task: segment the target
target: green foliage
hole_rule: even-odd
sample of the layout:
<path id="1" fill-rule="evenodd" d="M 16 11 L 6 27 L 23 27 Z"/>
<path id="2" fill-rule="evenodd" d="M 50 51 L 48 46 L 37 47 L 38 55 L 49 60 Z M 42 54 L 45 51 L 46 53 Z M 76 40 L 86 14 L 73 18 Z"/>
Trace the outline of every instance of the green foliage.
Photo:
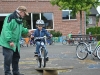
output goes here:
<path id="1" fill-rule="evenodd" d="M 54 37 L 58 37 L 62 36 L 62 33 L 59 31 L 51 30 L 50 32 L 53 36 Z"/>
<path id="2" fill-rule="evenodd" d="M 90 31 L 92 35 L 96 34 L 100 34 L 100 27 L 96 27 L 98 26 L 94 27 L 91 27 L 87 29 L 86 30 L 86 34 L 89 34 Z"/>
<path id="3" fill-rule="evenodd" d="M 29 25 L 27 21 L 25 20 L 27 19 L 23 19 L 23 25 L 24 27 L 29 29 Z M 22 37 L 25 38 L 29 35 L 26 34 L 22 34 Z"/>
<path id="4" fill-rule="evenodd" d="M 63 9 L 67 9 L 72 10 L 72 14 L 74 15 L 79 12 L 80 12 L 80 30 L 82 35 L 82 11 L 84 11 L 88 13 L 88 15 L 90 10 L 93 6 L 95 8 L 100 5 L 100 4 L 99 0 L 52 0 L 49 2 L 53 5 L 55 5 L 60 6 L 58 7 L 62 10 Z"/>
<path id="5" fill-rule="evenodd" d="M 26 28 L 30 29 L 30 26 L 24 17 L 23 22 L 23 26 Z"/>
<path id="6" fill-rule="evenodd" d="M 95 36 L 98 42 L 99 40 L 100 42 L 100 34 L 96 34 L 92 35 Z"/>
<path id="7" fill-rule="evenodd" d="M 29 35 L 25 34 L 20 35 L 24 38 L 29 37 L 27 36 Z"/>
<path id="8" fill-rule="evenodd" d="M 77 13 L 79 11 L 84 11 L 89 12 L 89 10 L 93 7 L 97 7 L 99 4 L 100 6 L 100 4 L 99 0 L 52 0 L 50 1 L 52 5 L 56 5 L 60 7 L 60 9 L 68 9 L 73 10 L 74 13 Z"/>
<path id="9" fill-rule="evenodd" d="M 96 37 L 99 42 L 100 40 L 100 27 L 96 27 L 98 26 L 94 27 L 91 27 L 87 29 L 86 30 L 86 34 L 89 34 L 90 31 L 92 33 L 90 34 Z"/>

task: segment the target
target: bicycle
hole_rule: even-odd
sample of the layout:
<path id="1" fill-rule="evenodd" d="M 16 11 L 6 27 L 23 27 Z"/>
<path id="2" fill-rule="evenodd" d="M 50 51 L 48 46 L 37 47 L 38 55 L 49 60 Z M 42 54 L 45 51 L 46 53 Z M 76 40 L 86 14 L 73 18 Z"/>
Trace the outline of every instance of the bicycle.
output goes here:
<path id="1" fill-rule="evenodd" d="M 46 63 L 47 59 L 46 56 L 47 52 L 46 54 L 45 42 L 44 44 L 43 39 L 47 38 L 45 37 L 35 37 L 35 40 L 39 40 L 40 44 L 39 54 L 38 54 L 36 59 L 38 64 L 38 67 L 40 68 L 43 67 L 41 66 L 46 67 Z"/>
<path id="2" fill-rule="evenodd" d="M 76 54 L 77 58 L 81 59 L 79 60 L 85 60 L 83 59 L 87 58 L 88 55 L 91 54 L 98 58 L 99 60 L 100 58 L 100 45 L 96 45 L 94 49 L 91 48 L 91 43 L 90 41 L 88 45 L 86 42 L 81 42 L 77 45 L 76 50 Z"/>
<path id="3" fill-rule="evenodd" d="M 62 40 L 62 44 L 65 45 L 69 44 L 70 45 L 74 45 L 74 40 L 72 39 L 68 39 L 66 36 L 66 38 Z"/>
<path id="4" fill-rule="evenodd" d="M 64 45 L 68 44 L 68 42 L 67 37 L 62 40 L 62 44 Z"/>
<path id="5" fill-rule="evenodd" d="M 24 47 L 25 45 L 25 41 L 22 37 L 22 39 L 20 39 L 19 44 L 20 42 L 20 47 Z"/>

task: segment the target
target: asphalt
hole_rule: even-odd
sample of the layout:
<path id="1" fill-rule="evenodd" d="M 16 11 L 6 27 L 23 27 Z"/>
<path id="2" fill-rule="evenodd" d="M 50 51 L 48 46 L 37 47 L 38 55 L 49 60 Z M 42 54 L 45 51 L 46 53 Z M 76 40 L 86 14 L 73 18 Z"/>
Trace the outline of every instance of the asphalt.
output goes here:
<path id="1" fill-rule="evenodd" d="M 58 75 L 100 75 L 100 60 L 95 57 L 91 57 L 90 55 L 84 60 L 79 60 L 76 56 L 76 46 L 64 45 L 63 45 L 60 43 L 56 43 L 53 45 L 47 45 L 48 54 L 49 58 L 49 62 L 48 60 L 46 68 L 54 68 L 56 69 L 61 68 L 64 70 L 58 70 Z M 31 46 L 27 47 L 22 47 L 21 50 L 20 54 L 21 56 L 19 64 L 21 74 L 22 73 L 24 73 L 24 75 L 42 75 L 35 69 L 39 68 L 37 66 L 37 62 L 35 57 L 34 56 L 35 46 Z M 2 49 L 0 46 L 0 75 L 4 75 L 3 66 L 3 60 Z M 69 68 L 71 69 L 66 69 Z"/>

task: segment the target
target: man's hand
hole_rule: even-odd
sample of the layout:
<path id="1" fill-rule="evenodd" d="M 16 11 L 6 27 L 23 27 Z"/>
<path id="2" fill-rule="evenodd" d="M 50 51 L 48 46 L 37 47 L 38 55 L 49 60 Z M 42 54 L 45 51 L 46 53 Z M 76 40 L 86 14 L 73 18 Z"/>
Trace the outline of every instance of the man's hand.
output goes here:
<path id="1" fill-rule="evenodd" d="M 14 43 L 12 42 L 10 42 L 10 46 L 13 47 L 14 47 Z"/>
<path id="2" fill-rule="evenodd" d="M 35 31 L 33 30 L 29 30 L 28 33 L 28 35 L 30 35 Z"/>

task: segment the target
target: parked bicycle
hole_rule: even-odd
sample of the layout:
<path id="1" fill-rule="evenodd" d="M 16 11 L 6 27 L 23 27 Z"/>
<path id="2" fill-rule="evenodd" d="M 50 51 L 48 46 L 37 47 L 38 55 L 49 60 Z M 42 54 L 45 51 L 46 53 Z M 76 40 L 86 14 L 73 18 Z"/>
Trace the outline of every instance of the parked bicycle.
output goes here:
<path id="1" fill-rule="evenodd" d="M 25 45 L 25 41 L 22 37 L 19 42 L 20 43 L 20 47 L 24 47 Z"/>
<path id="2" fill-rule="evenodd" d="M 38 58 L 36 58 L 38 65 L 39 68 L 44 67 L 46 67 L 47 58 L 46 57 L 46 53 L 47 55 L 46 51 L 45 44 L 43 40 L 43 39 L 47 40 L 45 38 L 47 37 L 35 37 L 35 41 L 36 40 L 38 39 L 40 43 L 40 46 L 39 53 L 36 57 Z"/>
<path id="3" fill-rule="evenodd" d="M 88 43 L 88 44 L 84 42 L 81 42 L 77 45 L 76 50 L 76 55 L 79 59 L 84 60 L 86 58 L 87 58 L 88 55 L 91 54 L 98 58 L 99 60 L 100 58 L 100 45 L 96 45 L 94 49 L 91 48 L 91 42 Z"/>
<path id="4" fill-rule="evenodd" d="M 63 39 L 62 42 L 63 45 L 68 45 L 69 44 L 70 45 L 74 45 L 74 40 L 72 39 L 68 39 L 67 37 Z"/>
<path id="5" fill-rule="evenodd" d="M 64 45 L 68 44 L 68 41 L 66 36 L 62 41 L 63 46 Z"/>

